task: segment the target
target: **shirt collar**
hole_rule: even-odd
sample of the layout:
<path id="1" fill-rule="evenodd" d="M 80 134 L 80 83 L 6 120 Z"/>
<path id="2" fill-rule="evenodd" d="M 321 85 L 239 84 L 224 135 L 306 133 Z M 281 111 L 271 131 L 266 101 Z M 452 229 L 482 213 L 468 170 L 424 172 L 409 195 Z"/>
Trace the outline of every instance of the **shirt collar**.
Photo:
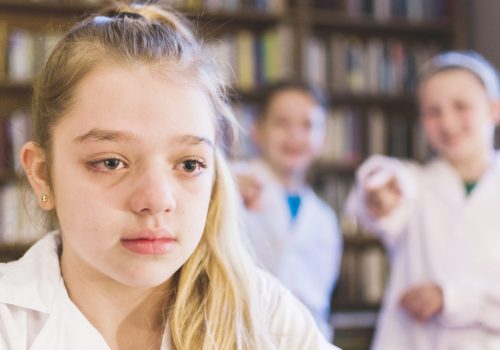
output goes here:
<path id="1" fill-rule="evenodd" d="M 52 307 L 58 288 L 64 287 L 61 275 L 59 262 L 58 251 L 60 244 L 60 234 L 55 231 L 48 234 L 33 245 L 25 254 L 21 259 L 5 264 L 0 264 L 0 303 L 13 305 L 38 311 L 40 312 L 49 313 Z"/>

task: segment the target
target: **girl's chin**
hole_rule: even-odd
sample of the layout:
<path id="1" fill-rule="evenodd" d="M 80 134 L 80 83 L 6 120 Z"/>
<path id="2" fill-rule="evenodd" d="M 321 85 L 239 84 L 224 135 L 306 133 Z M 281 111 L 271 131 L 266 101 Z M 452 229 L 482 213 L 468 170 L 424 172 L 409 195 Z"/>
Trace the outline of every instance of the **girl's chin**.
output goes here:
<path id="1" fill-rule="evenodd" d="M 478 154 L 465 150 L 458 150 L 454 149 L 448 151 L 440 152 L 442 156 L 443 156 L 447 159 L 453 162 L 459 163 L 462 162 L 468 162 L 470 161 L 472 157 L 476 157 L 477 155 Z"/>
<path id="2" fill-rule="evenodd" d="M 165 276 L 159 276 L 156 278 L 152 277 L 146 279 L 142 278 L 128 278 L 124 281 L 122 281 L 122 284 L 130 288 L 139 289 L 148 289 L 155 288 L 159 287 L 167 282 L 171 277 Z"/>

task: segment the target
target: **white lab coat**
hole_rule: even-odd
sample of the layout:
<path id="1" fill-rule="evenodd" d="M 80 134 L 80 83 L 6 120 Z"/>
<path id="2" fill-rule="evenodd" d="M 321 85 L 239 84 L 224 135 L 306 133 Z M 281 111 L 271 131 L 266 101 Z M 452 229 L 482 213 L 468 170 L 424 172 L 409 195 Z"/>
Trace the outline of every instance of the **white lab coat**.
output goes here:
<path id="1" fill-rule="evenodd" d="M 331 295 L 339 274 L 340 262 L 342 251 L 342 240 L 335 212 L 308 187 L 304 188 L 301 193 L 301 203 L 298 215 L 293 224 L 286 199 L 286 191 L 265 163 L 259 160 L 255 160 L 245 164 L 238 164 L 236 171 L 247 172 L 256 175 L 263 185 L 260 202 L 262 207 L 257 211 L 247 210 L 245 221 L 249 239 L 258 263 L 278 278 L 311 311 L 324 335 L 330 340 L 332 336 L 332 329 L 329 324 Z"/>
<path id="2" fill-rule="evenodd" d="M 0 350 L 90 350 L 110 349 L 103 338 L 69 298 L 62 279 L 59 266 L 58 251 L 60 243 L 59 235 L 55 232 L 49 234 L 34 245 L 20 260 L 6 264 L 0 264 Z M 337 349 L 332 345 L 328 344 L 317 329 L 311 316 L 303 306 L 287 291 L 278 284 L 271 276 L 261 273 L 257 282 L 262 295 L 263 309 L 269 313 L 261 315 L 263 320 L 269 320 L 272 334 L 276 334 L 276 349 Z M 161 350 L 169 350 L 169 335 L 165 332 Z"/>
<path id="3" fill-rule="evenodd" d="M 435 160 L 424 166 L 408 165 L 393 159 L 377 156 L 368 162 L 357 172 L 365 174 L 378 167 L 388 166 L 397 168 L 397 177 L 402 180 L 404 197 L 400 207 L 389 217 L 376 221 L 370 219 L 363 204 L 363 193 L 359 187 L 351 197 L 351 210 L 355 210 L 363 225 L 379 234 L 389 251 L 392 269 L 383 304 L 372 349 L 377 350 L 500 350 L 500 158 L 496 157 L 494 163 L 483 176 L 470 195 L 466 196 L 463 182 L 451 166 L 443 160 Z M 436 282 L 444 291 L 444 309 L 440 315 L 425 323 L 414 321 L 398 304 L 405 289 L 426 282 Z"/>

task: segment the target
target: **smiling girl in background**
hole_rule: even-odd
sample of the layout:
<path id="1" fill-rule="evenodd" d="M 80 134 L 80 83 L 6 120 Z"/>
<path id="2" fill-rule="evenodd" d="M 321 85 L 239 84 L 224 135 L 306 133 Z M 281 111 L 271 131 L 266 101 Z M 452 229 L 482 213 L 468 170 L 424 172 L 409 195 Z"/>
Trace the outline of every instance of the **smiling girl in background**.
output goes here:
<path id="1" fill-rule="evenodd" d="M 321 93 L 309 85 L 295 82 L 281 82 L 271 86 L 265 97 L 253 130 L 253 139 L 260 152 L 258 157 L 247 162 L 241 162 L 234 167 L 243 202 L 246 208 L 245 222 L 249 241 L 259 263 L 282 282 L 311 312 L 321 330 L 327 339 L 332 339 L 333 334 L 330 322 L 331 310 L 330 300 L 339 274 L 342 251 L 342 238 L 335 212 L 313 190 L 307 180 L 307 174 L 313 163 L 319 156 L 324 146 L 326 107 Z"/>
<path id="2" fill-rule="evenodd" d="M 272 278 L 254 267 L 239 240 L 234 186 L 221 153 L 221 132 L 234 130 L 234 122 L 223 93 L 223 88 L 203 50 L 181 18 L 160 6 L 122 4 L 98 16 L 93 16 L 74 26 L 55 48 L 35 86 L 33 104 L 33 139 L 24 146 L 21 157 L 27 176 L 42 209 L 53 214 L 58 221 L 59 230 L 48 234 L 33 246 L 20 261 L 0 265 L 0 349 L 6 349 L 265 349 L 329 349 L 334 347 L 324 340 L 307 310 Z"/>
<path id="3" fill-rule="evenodd" d="M 448 52 L 433 58 L 423 67 L 418 92 L 422 126 L 438 157 L 424 166 L 411 166 L 395 159 L 379 156 L 375 156 L 363 164 L 357 173 L 357 187 L 351 198 L 350 206 L 366 229 L 379 235 L 387 247 L 391 260 L 392 269 L 373 346 L 377 350 L 467 350 L 500 348 L 500 253 L 500 158 L 493 148 L 493 131 L 500 118 L 499 96 L 500 92 L 496 70 L 476 53 Z"/>

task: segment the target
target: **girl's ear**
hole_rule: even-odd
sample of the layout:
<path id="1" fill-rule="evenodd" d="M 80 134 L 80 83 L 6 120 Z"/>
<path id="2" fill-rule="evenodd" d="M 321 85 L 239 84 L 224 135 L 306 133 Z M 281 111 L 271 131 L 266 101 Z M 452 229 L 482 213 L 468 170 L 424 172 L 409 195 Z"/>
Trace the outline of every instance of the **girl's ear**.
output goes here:
<path id="1" fill-rule="evenodd" d="M 32 141 L 28 141 L 23 147 L 21 151 L 21 162 L 30 184 L 38 199 L 38 203 L 43 210 L 49 211 L 54 208 L 54 199 L 47 182 L 46 165 L 46 159 L 44 151 Z"/>

